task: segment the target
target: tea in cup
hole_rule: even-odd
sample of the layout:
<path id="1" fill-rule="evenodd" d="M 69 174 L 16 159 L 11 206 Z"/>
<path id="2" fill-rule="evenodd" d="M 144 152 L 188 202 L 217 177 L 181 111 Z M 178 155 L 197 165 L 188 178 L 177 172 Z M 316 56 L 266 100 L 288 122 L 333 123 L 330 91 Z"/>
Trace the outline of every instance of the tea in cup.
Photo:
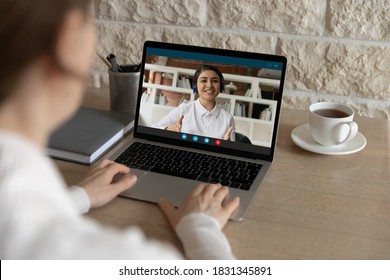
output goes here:
<path id="1" fill-rule="evenodd" d="M 348 142 L 354 138 L 358 131 L 358 127 L 357 123 L 353 121 L 354 115 L 353 109 L 346 105 L 332 102 L 319 102 L 311 105 L 309 109 L 309 129 L 311 135 L 315 141 L 324 146 L 330 146 L 337 145 Z"/>

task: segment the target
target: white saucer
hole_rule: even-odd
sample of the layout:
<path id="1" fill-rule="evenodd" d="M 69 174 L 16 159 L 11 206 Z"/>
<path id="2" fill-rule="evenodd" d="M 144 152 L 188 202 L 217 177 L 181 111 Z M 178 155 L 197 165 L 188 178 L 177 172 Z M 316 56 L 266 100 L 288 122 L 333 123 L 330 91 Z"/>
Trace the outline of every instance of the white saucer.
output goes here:
<path id="1" fill-rule="evenodd" d="M 294 129 L 291 133 L 291 137 L 294 143 L 301 148 L 311 152 L 328 155 L 342 155 L 351 154 L 362 150 L 366 146 L 367 142 L 366 138 L 359 132 L 357 134 L 353 139 L 346 143 L 335 146 L 323 146 L 317 143 L 311 136 L 309 130 L 309 126 L 307 123 L 299 126 Z"/>

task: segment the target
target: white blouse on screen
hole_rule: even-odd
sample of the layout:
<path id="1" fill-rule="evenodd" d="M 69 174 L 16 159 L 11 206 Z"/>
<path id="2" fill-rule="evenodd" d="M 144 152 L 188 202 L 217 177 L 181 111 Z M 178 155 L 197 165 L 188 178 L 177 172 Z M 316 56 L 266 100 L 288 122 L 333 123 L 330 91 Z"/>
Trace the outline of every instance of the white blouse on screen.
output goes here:
<path id="1" fill-rule="evenodd" d="M 154 126 L 157 128 L 164 129 L 169 125 L 176 124 L 181 116 L 184 116 L 182 123 L 181 132 L 190 134 L 210 137 L 219 139 L 223 139 L 229 128 L 232 126 L 233 130 L 230 135 L 230 140 L 235 142 L 235 123 L 232 115 L 217 105 L 216 105 L 212 111 L 208 111 L 200 102 L 198 98 L 197 100 L 191 103 L 183 103 L 173 110 L 163 119 Z"/>

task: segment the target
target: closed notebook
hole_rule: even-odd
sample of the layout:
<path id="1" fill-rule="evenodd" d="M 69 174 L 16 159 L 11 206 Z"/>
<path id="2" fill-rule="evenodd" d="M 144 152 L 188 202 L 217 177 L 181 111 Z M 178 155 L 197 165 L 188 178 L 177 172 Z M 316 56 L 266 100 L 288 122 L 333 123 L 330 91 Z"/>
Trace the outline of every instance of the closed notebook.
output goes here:
<path id="1" fill-rule="evenodd" d="M 134 127 L 134 116 L 129 113 L 108 111 L 85 107 L 81 107 L 74 117 L 53 133 L 49 141 L 48 154 L 55 158 L 72 161 L 85 164 L 91 164 L 107 151 Z"/>

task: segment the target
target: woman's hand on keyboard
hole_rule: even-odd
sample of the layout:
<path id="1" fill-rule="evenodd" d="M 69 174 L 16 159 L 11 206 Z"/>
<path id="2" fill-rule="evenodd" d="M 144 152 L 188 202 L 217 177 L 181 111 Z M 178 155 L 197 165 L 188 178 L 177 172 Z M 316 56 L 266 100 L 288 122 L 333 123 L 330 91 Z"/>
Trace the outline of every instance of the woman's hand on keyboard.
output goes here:
<path id="1" fill-rule="evenodd" d="M 203 184 L 199 184 L 187 197 L 180 207 L 177 208 L 168 201 L 164 199 L 159 202 L 160 207 L 167 217 L 173 228 L 175 228 L 181 218 L 191 213 L 200 212 L 211 216 L 218 220 L 221 228 L 223 228 L 232 214 L 239 204 L 239 198 L 237 197 L 222 206 L 224 200 L 227 196 L 229 191 L 228 187 L 223 186 L 220 184 L 209 184 L 205 183 Z"/>
<path id="2" fill-rule="evenodd" d="M 96 208 L 105 205 L 118 195 L 118 194 L 134 185 L 137 180 L 136 176 L 131 174 L 129 168 L 118 163 L 108 160 L 104 160 L 97 165 L 96 165 L 78 185 L 85 190 L 90 200 L 91 208 Z"/>

